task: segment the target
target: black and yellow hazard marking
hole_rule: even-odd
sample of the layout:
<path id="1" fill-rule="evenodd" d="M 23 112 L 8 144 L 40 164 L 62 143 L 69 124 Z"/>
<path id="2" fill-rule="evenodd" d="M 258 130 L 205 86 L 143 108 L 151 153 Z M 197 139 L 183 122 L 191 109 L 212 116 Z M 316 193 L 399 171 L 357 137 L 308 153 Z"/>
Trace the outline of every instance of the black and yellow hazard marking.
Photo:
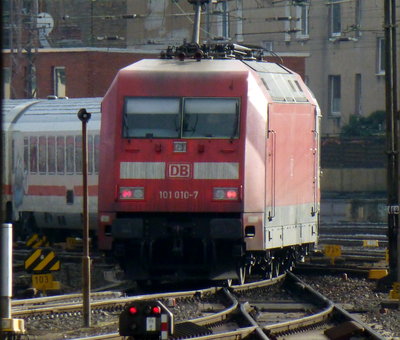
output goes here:
<path id="1" fill-rule="evenodd" d="M 60 270 L 60 262 L 55 253 L 51 248 L 38 248 L 33 251 L 28 256 L 24 263 L 25 269 L 28 273 L 47 273 L 52 271 L 56 271 Z"/>
<path id="2" fill-rule="evenodd" d="M 46 236 L 41 236 L 38 234 L 34 234 L 27 240 L 26 245 L 29 247 L 36 249 L 40 247 L 49 246 L 49 243 Z"/>

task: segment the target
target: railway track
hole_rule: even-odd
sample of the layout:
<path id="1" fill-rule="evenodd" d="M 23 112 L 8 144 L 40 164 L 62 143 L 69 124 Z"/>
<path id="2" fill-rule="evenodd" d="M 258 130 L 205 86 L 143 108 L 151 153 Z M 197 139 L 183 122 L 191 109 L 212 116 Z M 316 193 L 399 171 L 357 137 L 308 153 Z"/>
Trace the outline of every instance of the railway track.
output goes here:
<path id="1" fill-rule="evenodd" d="M 321 224 L 319 231 L 319 244 L 336 244 L 351 248 L 358 247 L 362 247 L 366 243 L 376 243 L 377 247 L 384 248 L 387 246 L 387 226 L 383 224 L 375 224 L 371 223 L 367 224 L 325 224 Z"/>
<path id="2" fill-rule="evenodd" d="M 368 339 L 383 339 L 366 325 L 354 320 L 351 315 L 315 291 L 290 272 L 277 278 L 228 288 L 217 287 L 201 290 L 126 297 L 113 293 L 100 293 L 92 296 L 92 312 L 94 316 L 100 313 L 109 313 L 114 315 L 114 321 L 108 321 L 108 331 L 103 334 L 93 334 L 92 330 L 82 330 L 85 339 L 122 339 L 116 332 L 119 315 L 125 304 L 144 299 L 163 301 L 176 316 L 175 333 L 170 339 L 200 338 L 205 339 L 270 339 L 289 338 L 293 332 L 303 332 L 303 336 L 320 334 L 343 331 L 346 327 Z M 13 305 L 13 316 L 25 319 L 29 330 L 29 323 L 49 321 L 57 319 L 80 318 L 81 302 L 79 296 L 69 296 L 34 299 L 23 301 L 15 301 Z M 63 330 L 63 339 L 78 339 L 76 333 Z M 34 331 L 28 339 L 40 339 L 40 335 L 35 336 Z M 191 306 L 196 306 L 197 311 L 190 311 Z"/>
<path id="3" fill-rule="evenodd" d="M 327 272 L 349 272 L 367 275 L 371 269 L 387 269 L 386 257 L 387 235 L 387 226 L 383 224 L 371 224 L 321 224 L 319 238 L 319 243 L 315 253 L 311 256 L 307 258 L 307 262 L 298 266 L 301 270 L 319 270 Z M 341 254 L 333 259 L 324 255 L 325 249 L 330 246 L 340 246 Z"/>

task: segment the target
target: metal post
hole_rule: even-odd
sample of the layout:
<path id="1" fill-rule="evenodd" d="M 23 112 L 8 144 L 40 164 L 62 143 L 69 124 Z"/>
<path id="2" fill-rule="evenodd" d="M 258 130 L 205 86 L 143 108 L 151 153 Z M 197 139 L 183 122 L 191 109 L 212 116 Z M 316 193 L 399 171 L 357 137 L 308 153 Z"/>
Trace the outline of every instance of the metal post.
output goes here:
<path id="1" fill-rule="evenodd" d="M 0 257 L 1 261 L 0 266 L 0 271 L 1 275 L 0 280 L 0 319 L 11 319 L 11 308 L 12 286 L 12 224 L 2 224 L 0 232 Z"/>
<path id="2" fill-rule="evenodd" d="M 395 0 L 385 0 L 384 6 L 385 50 L 385 76 L 386 108 L 386 138 L 388 162 L 387 169 L 388 224 L 388 237 L 389 263 L 390 279 L 393 281 L 399 280 L 399 260 L 397 255 L 399 248 L 398 244 L 400 239 L 398 235 L 399 231 L 399 164 L 398 133 L 399 125 L 397 107 L 397 74 L 396 51 L 396 7 Z"/>
<path id="3" fill-rule="evenodd" d="M 391 12 L 392 16 L 391 21 L 392 23 L 391 28 L 392 32 L 391 37 L 392 41 L 391 45 L 392 49 L 392 74 L 393 80 L 392 82 L 393 100 L 394 124 L 397 142 L 397 153 L 396 157 L 397 161 L 397 200 L 398 207 L 400 204 L 400 180 L 399 155 L 399 140 L 400 136 L 399 131 L 399 124 L 398 97 L 398 90 L 397 57 L 397 41 L 396 43 L 397 36 L 396 29 L 397 25 L 396 12 L 396 0 L 391 0 Z M 399 215 L 400 211 L 398 211 L 397 218 L 397 227 L 394 232 L 395 236 L 397 234 L 397 241 L 395 237 L 393 241 L 396 245 L 394 248 L 396 258 L 395 262 L 397 274 L 397 282 L 400 282 L 400 224 Z"/>
<path id="4" fill-rule="evenodd" d="M 88 175 L 87 166 L 88 161 L 87 148 L 87 123 L 92 115 L 84 109 L 80 109 L 78 113 L 78 117 L 82 122 L 82 153 L 83 187 L 83 247 L 82 270 L 83 278 L 82 283 L 83 305 L 84 327 L 91 327 L 91 313 L 90 302 L 91 280 L 90 271 L 89 240 L 89 229 L 88 206 L 88 186 L 87 179 Z"/>
<path id="5" fill-rule="evenodd" d="M 200 24 L 201 10 L 201 6 L 202 2 L 199 0 L 200 1 L 196 1 L 195 8 L 195 18 L 193 30 L 192 42 L 198 44 L 199 44 L 200 34 Z"/>

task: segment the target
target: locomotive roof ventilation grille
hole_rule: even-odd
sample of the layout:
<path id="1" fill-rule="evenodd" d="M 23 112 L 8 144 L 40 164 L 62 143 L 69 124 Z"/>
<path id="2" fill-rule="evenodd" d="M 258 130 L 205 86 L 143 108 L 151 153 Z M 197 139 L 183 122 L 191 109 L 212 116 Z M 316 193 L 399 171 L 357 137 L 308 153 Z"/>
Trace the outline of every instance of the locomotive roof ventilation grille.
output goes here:
<path id="1" fill-rule="evenodd" d="M 193 59 L 200 61 L 203 59 L 236 59 L 240 60 L 250 68 L 257 72 L 274 101 L 281 102 L 295 102 L 304 103 L 308 102 L 307 97 L 295 76 L 287 69 L 281 65 L 274 63 L 263 62 L 263 49 L 259 48 L 252 48 L 230 43 L 222 43 L 206 44 L 200 45 L 196 43 L 190 43 L 184 42 L 181 46 L 177 47 L 169 46 L 166 51 L 162 51 L 160 55 L 161 59 L 171 59 L 176 58 L 182 61 L 186 59 Z"/>

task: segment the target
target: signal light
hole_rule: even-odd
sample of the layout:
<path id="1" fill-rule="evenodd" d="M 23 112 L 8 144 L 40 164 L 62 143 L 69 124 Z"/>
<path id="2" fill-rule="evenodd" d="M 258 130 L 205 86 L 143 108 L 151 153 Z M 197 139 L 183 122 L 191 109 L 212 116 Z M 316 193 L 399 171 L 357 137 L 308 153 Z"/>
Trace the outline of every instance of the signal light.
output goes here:
<path id="1" fill-rule="evenodd" d="M 228 190 L 226 194 L 226 197 L 229 199 L 236 199 L 238 194 L 237 191 L 232 190 Z"/>
<path id="2" fill-rule="evenodd" d="M 131 306 L 128 310 L 131 315 L 134 315 L 138 313 L 136 312 L 138 312 L 136 307 L 135 306 Z"/>
<path id="3" fill-rule="evenodd" d="M 213 191 L 213 199 L 216 200 L 224 200 L 235 201 L 239 200 L 239 192 L 238 188 L 214 188 Z"/>
<path id="4" fill-rule="evenodd" d="M 161 314 L 161 307 L 157 306 L 153 306 L 155 307 L 152 307 L 152 313 L 155 314 Z"/>
<path id="5" fill-rule="evenodd" d="M 119 199 L 124 200 L 143 200 L 144 198 L 144 188 L 142 187 L 120 187 L 119 192 Z"/>

